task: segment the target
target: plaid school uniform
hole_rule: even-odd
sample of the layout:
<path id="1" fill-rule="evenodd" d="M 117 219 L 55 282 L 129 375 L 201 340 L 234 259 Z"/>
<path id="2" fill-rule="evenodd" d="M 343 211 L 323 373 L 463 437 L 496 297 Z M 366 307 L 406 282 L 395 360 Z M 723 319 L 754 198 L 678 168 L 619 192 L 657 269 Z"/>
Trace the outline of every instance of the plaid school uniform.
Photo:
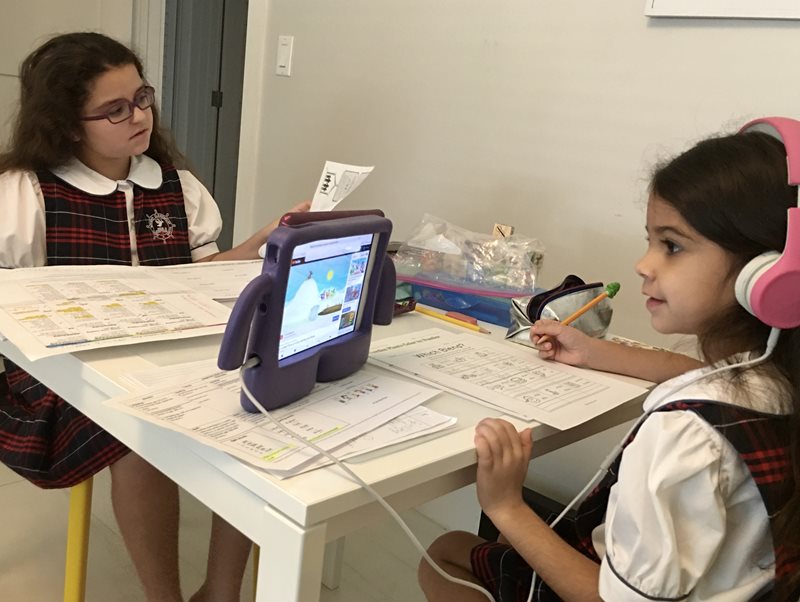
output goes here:
<path id="1" fill-rule="evenodd" d="M 775 516 L 788 500 L 794 486 L 789 449 L 790 433 L 789 417 L 761 413 L 730 405 L 705 401 L 668 403 L 655 411 L 681 410 L 694 412 L 722 434 L 733 446 L 745 462 L 764 502 L 775 542 Z M 473 572 L 492 593 L 497 602 L 521 602 L 527 600 L 533 572 L 522 557 L 510 546 L 488 541 L 473 548 L 471 558 Z M 601 563 L 592 543 L 592 531 L 604 521 L 611 487 L 616 483 L 622 454 L 620 453 L 603 479 L 578 508 L 574 522 L 561 522 L 555 529 L 572 547 L 597 563 Z M 800 554 L 776 545 L 775 589 L 800 569 Z M 538 577 L 532 600 L 540 602 L 555 602 L 561 599 Z M 752 601 L 778 600 L 769 592 L 765 592 Z M 800 590 L 782 599 L 794 602 L 800 595 Z M 624 445 L 628 446 L 635 436 L 635 431 Z"/>
<path id="2" fill-rule="evenodd" d="M 30 375 L 6 359 L 4 386 L 0 387 L 0 461 L 41 488 L 70 487 L 86 479 L 122 457 L 129 451 L 126 447 Z M 92 195 L 64 181 L 50 172 L 37 172 L 45 206 L 47 265 L 131 265 L 132 257 L 125 193 L 119 189 L 107 195 Z M 172 167 L 162 167 L 162 186 L 154 190 L 133 186 L 134 229 L 139 262 L 143 265 L 167 265 L 191 262 L 184 198 L 177 171 Z"/>

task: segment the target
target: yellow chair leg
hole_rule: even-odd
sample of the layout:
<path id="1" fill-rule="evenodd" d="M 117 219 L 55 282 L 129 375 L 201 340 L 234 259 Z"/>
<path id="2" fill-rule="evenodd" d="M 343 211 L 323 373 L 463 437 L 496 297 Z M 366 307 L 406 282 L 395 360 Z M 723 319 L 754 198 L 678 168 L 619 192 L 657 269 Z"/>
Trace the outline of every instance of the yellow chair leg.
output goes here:
<path id="1" fill-rule="evenodd" d="M 259 546 L 254 544 L 252 552 L 253 564 L 252 580 L 253 584 L 253 598 L 255 602 L 256 596 L 258 577 L 258 571 L 260 550 Z"/>
<path id="2" fill-rule="evenodd" d="M 84 602 L 85 596 L 87 563 L 93 482 L 92 477 L 72 487 L 70 491 L 70 503 L 68 525 L 64 590 L 64 602 Z"/>

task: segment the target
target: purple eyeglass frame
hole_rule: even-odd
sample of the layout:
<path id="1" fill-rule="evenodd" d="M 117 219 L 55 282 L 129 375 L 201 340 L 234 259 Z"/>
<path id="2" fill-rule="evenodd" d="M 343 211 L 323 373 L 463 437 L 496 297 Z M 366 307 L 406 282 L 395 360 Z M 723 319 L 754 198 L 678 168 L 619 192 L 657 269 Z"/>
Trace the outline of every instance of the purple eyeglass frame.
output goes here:
<path id="1" fill-rule="evenodd" d="M 155 88 L 148 85 L 144 85 L 135 93 L 135 98 L 140 96 L 143 93 L 149 93 L 153 96 L 153 100 L 150 104 L 143 108 L 136 102 L 125 99 L 121 99 L 116 102 L 127 105 L 131 113 L 125 118 L 118 121 L 112 121 L 110 117 L 111 111 L 107 111 L 101 114 L 89 116 L 80 117 L 80 121 L 93 121 L 106 119 L 112 124 L 118 124 L 131 119 L 135 108 L 138 108 L 143 111 L 152 107 L 155 103 Z"/>

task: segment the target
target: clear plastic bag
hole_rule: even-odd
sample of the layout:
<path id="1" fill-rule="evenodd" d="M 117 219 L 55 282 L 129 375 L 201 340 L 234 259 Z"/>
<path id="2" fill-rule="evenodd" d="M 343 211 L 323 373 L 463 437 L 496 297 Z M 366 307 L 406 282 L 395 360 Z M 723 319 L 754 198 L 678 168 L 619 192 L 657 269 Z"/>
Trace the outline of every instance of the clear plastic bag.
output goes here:
<path id="1" fill-rule="evenodd" d="M 533 293 L 544 256 L 544 247 L 539 240 L 515 234 L 501 239 L 464 229 L 430 214 L 424 214 L 421 222 L 401 246 L 394 257 L 398 279 L 425 285 L 454 290 L 468 290 L 472 293 L 505 296 L 512 293 Z"/>

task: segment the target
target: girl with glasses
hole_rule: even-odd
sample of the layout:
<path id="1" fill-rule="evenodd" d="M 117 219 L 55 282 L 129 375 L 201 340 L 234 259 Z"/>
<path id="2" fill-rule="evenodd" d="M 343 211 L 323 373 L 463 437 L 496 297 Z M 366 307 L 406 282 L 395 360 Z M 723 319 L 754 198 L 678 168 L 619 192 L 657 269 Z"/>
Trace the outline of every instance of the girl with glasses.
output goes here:
<path id="1" fill-rule="evenodd" d="M 155 266 L 214 260 L 256 259 L 275 221 L 235 248 L 221 253 L 216 243 L 222 225 L 218 207 L 205 187 L 188 171 L 175 167 L 183 159 L 159 125 L 154 89 L 144 80 L 141 61 L 129 48 L 99 33 L 71 33 L 52 38 L 25 58 L 20 69 L 20 104 L 10 143 L 0 161 L 0 268 L 77 264 L 140 265 Z M 0 460 L 40 488 L 61 488 L 73 486 L 110 466 L 114 512 L 148 600 L 181 601 L 178 564 L 178 490 L 175 484 L 12 362 L 5 360 L 5 373 L 0 391 Z M 220 518 L 214 515 L 206 582 L 191 600 L 237 601 L 251 542 Z M 292 211 L 308 211 L 309 203 L 300 203 Z"/>

